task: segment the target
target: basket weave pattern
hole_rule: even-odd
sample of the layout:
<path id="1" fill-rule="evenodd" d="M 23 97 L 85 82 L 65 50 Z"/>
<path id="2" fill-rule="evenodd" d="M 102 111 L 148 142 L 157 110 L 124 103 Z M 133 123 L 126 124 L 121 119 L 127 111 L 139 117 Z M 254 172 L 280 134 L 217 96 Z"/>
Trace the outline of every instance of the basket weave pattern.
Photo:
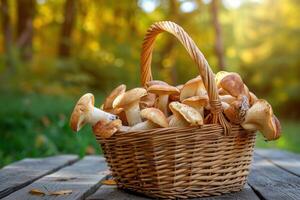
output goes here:
<path id="1" fill-rule="evenodd" d="M 223 114 L 213 74 L 205 58 L 193 41 L 181 27 L 171 22 L 159 22 L 154 24 L 150 27 L 144 40 L 141 57 L 141 73 L 142 85 L 152 79 L 151 68 L 152 53 L 156 36 L 160 33 L 165 31 L 171 33 L 181 42 L 197 65 L 198 69 L 208 93 L 212 112 L 211 119 L 211 124 L 205 124 L 200 127 L 168 128 L 162 128 L 142 131 L 128 132 L 118 132 L 110 138 L 106 139 L 96 138 L 99 143 L 100 143 L 109 166 L 120 188 L 132 190 L 152 197 L 173 199 L 176 198 L 187 198 L 217 195 L 241 190 L 246 181 L 250 166 L 255 142 L 255 133 L 250 133 L 243 130 L 240 126 L 229 124 Z"/>

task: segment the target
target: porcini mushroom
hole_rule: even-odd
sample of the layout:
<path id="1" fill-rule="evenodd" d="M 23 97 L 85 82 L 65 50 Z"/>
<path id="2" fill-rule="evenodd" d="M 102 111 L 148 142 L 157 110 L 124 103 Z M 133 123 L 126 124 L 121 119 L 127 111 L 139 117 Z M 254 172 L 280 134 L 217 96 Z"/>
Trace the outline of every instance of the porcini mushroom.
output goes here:
<path id="1" fill-rule="evenodd" d="M 96 123 L 93 127 L 93 131 L 95 135 L 99 136 L 104 139 L 110 138 L 112 135 L 118 131 L 128 131 L 129 129 L 130 128 L 126 126 L 122 126 L 122 121 L 118 119 L 108 122 L 101 120 Z"/>
<path id="2" fill-rule="evenodd" d="M 156 108 L 148 108 L 141 110 L 141 112 L 140 113 L 142 118 L 146 119 L 146 121 L 139 123 L 133 126 L 129 131 L 145 130 L 150 129 L 161 127 L 168 127 L 168 122 L 166 117 L 161 110 L 160 110 Z"/>
<path id="3" fill-rule="evenodd" d="M 89 124 L 94 125 L 100 120 L 107 121 L 105 122 L 112 121 L 118 118 L 117 116 L 103 111 L 95 107 L 94 106 L 94 98 L 93 94 L 89 93 L 87 93 L 80 98 L 75 106 L 70 119 L 70 125 L 73 131 L 79 131 L 85 124 Z"/>
<path id="4" fill-rule="evenodd" d="M 183 100 L 182 103 L 192 107 L 196 109 L 202 116 L 203 118 L 204 116 L 204 107 L 208 105 L 208 96 L 206 95 L 204 96 L 196 96 L 188 98 Z"/>
<path id="5" fill-rule="evenodd" d="M 191 126 L 202 125 L 203 123 L 203 119 L 200 113 L 195 109 L 187 105 L 177 102 L 171 102 L 169 105 L 170 108 L 173 114 L 174 115 L 170 118 L 169 125 L 171 127 L 182 127 Z"/>
<path id="6" fill-rule="evenodd" d="M 254 103 L 254 104 L 247 112 L 245 117 L 245 121 L 240 125 L 246 130 L 251 131 L 255 131 L 259 130 L 267 140 L 274 140 L 278 139 L 280 135 L 281 129 L 280 123 L 273 113 L 272 107 L 271 106 L 266 100 L 260 99 Z"/>
<path id="7" fill-rule="evenodd" d="M 106 98 L 103 105 L 103 110 L 109 112 L 113 109 L 113 105 L 112 107 L 113 102 L 117 96 L 121 95 L 121 94 L 125 93 L 126 89 L 126 85 L 122 84 L 120 85 L 113 90 Z"/>
<path id="8" fill-rule="evenodd" d="M 141 98 L 140 103 L 140 108 L 143 109 L 151 107 L 153 107 L 155 103 L 156 97 L 156 95 L 152 93 L 148 93 L 147 95 Z"/>
<path id="9" fill-rule="evenodd" d="M 167 117 L 168 115 L 168 107 L 169 95 L 174 94 L 178 94 L 180 93 L 178 89 L 176 87 L 168 85 L 153 85 L 146 89 L 149 93 L 153 93 L 157 95 L 158 95 L 157 106 Z"/>
<path id="10" fill-rule="evenodd" d="M 120 95 L 114 100 L 113 104 L 113 108 L 123 108 L 125 112 L 126 116 L 129 126 L 132 126 L 136 124 L 141 122 L 140 111 L 139 102 L 141 97 L 145 96 L 147 95 L 147 91 L 143 88 L 134 88 Z"/>
<path id="11" fill-rule="evenodd" d="M 238 98 L 230 103 L 228 103 L 229 105 L 229 107 L 225 108 L 224 111 L 225 116 L 229 119 L 229 121 L 235 124 L 239 124 L 244 121 L 245 116 L 248 109 L 249 109 L 249 104 L 248 99 L 246 96 L 242 96 Z M 225 103 L 227 103 L 226 101 Z M 222 102 L 223 104 L 223 101 Z"/>
<path id="12" fill-rule="evenodd" d="M 169 84 L 163 81 L 159 80 L 150 80 L 152 81 L 148 81 L 145 85 L 145 88 L 147 88 L 153 85 L 169 85 Z"/>
<path id="13" fill-rule="evenodd" d="M 204 86 L 203 82 L 200 76 L 196 76 L 198 77 L 192 79 L 185 83 L 180 92 L 180 101 L 182 101 L 187 98 L 195 96 L 202 96 L 207 94 L 207 93 Z"/>

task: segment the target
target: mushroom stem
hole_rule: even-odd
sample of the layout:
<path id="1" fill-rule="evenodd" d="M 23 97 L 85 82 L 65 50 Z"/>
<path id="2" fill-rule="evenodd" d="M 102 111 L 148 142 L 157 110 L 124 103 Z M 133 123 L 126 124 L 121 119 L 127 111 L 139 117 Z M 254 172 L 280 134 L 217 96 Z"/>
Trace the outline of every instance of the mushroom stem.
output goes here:
<path id="1" fill-rule="evenodd" d="M 130 106 L 130 107 L 125 110 L 126 115 L 129 126 L 132 126 L 141 122 L 142 122 L 140 115 L 140 111 L 139 104 L 140 103 L 136 102 L 134 103 Z"/>
<path id="2" fill-rule="evenodd" d="M 139 123 L 130 128 L 129 131 L 133 131 L 144 130 L 150 129 L 158 127 L 159 126 L 155 125 L 156 124 L 148 120 L 145 121 L 140 123 Z"/>
<path id="3" fill-rule="evenodd" d="M 169 95 L 167 94 L 165 95 L 160 95 L 158 98 L 158 107 L 167 117 L 168 115 L 168 103 Z"/>
<path id="4" fill-rule="evenodd" d="M 91 113 L 90 112 L 90 116 L 87 119 L 87 123 L 92 124 L 90 125 L 95 125 L 99 120 L 110 121 L 117 119 L 116 115 L 111 114 L 101 110 L 102 109 L 99 109 L 95 107 L 94 107 Z"/>
<path id="5" fill-rule="evenodd" d="M 169 125 L 169 127 L 185 127 L 189 126 L 189 124 L 186 120 L 181 117 L 174 115 L 170 118 Z"/>

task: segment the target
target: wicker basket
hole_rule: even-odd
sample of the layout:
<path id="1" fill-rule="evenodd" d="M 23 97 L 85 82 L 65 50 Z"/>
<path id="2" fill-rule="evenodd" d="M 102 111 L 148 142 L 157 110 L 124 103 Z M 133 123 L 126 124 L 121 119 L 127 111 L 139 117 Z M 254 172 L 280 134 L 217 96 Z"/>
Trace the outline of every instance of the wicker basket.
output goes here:
<path id="1" fill-rule="evenodd" d="M 198 127 L 174 128 L 162 128 L 144 131 L 128 132 L 118 132 L 108 139 L 96 138 L 101 145 L 106 159 L 119 188 L 127 189 L 133 191 L 157 198 L 166 198 L 170 199 L 200 197 L 218 195 L 231 192 L 240 191 L 245 183 L 248 175 L 252 157 L 255 140 L 255 133 L 248 133 L 239 126 L 229 124 L 223 116 L 222 110 L 213 74 L 206 60 L 193 41 L 181 27 L 171 22 L 159 22 L 154 24 L 150 27 L 144 40 L 141 57 L 141 76 L 143 86 L 148 81 L 152 79 L 151 70 L 151 66 L 152 53 L 156 36 L 160 33 L 165 31 L 171 33 L 181 42 L 197 65 L 201 76 L 208 93 L 212 110 L 211 118 L 211 123 Z"/>

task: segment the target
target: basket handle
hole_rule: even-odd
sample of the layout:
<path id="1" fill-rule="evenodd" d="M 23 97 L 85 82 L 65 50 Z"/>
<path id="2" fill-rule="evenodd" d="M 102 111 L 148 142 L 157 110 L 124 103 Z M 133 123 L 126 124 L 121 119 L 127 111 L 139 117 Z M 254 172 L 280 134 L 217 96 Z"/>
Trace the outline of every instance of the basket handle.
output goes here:
<path id="1" fill-rule="evenodd" d="M 212 116 L 211 117 L 211 123 L 215 124 L 220 123 L 224 129 L 224 134 L 226 135 L 230 134 L 231 130 L 231 126 L 229 122 L 225 118 L 222 112 L 222 107 L 215 81 L 214 74 L 211 69 L 207 61 L 204 56 L 190 37 L 180 26 L 172 22 L 168 21 L 160 21 L 162 22 L 157 22 L 150 26 L 144 39 L 142 47 L 141 60 L 141 79 L 143 87 L 148 81 L 152 80 L 151 64 L 152 58 L 152 54 L 156 37 L 160 33 L 164 32 L 168 32 L 175 36 L 182 44 L 188 52 L 191 57 L 197 66 L 205 87 L 207 91 L 210 102 Z"/>

